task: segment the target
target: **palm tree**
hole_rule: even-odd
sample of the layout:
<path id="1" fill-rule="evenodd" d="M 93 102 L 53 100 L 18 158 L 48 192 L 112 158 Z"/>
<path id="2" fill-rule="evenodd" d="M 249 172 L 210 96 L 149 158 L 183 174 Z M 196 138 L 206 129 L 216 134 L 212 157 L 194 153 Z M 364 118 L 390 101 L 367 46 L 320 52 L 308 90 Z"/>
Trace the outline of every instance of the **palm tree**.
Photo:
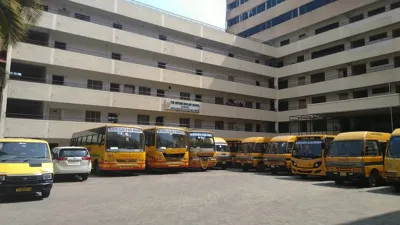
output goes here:
<path id="1" fill-rule="evenodd" d="M 13 46 L 22 41 L 26 38 L 28 33 L 28 29 L 31 24 L 35 24 L 40 18 L 42 13 L 42 9 L 41 0 L 0 0 L 0 51 L 3 51 L 7 49 L 9 45 Z M 0 67 L 0 76 L 4 81 L 5 73 L 5 69 Z M 4 88 L 4 82 L 2 82 L 3 86 Z"/>

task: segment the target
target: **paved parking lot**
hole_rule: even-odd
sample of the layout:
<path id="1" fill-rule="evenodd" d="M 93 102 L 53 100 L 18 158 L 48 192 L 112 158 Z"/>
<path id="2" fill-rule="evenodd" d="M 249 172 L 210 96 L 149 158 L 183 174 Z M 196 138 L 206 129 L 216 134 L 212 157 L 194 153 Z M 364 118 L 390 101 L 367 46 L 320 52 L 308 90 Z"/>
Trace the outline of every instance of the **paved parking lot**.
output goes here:
<path id="1" fill-rule="evenodd" d="M 284 224 L 305 224 L 309 225 L 332 224 L 360 225 L 371 224 L 400 224 L 400 197 L 389 187 L 366 188 L 360 189 L 355 186 L 336 187 L 333 182 L 320 180 L 302 180 L 298 178 L 286 176 L 272 176 L 268 173 L 245 173 L 238 170 L 214 170 L 205 172 L 188 172 L 184 173 L 110 177 L 101 177 L 91 176 L 87 182 L 61 182 L 55 184 L 50 198 L 43 200 L 36 198 L 17 198 L 11 199 L 0 205 L 0 212 L 2 224 L 13 225 L 74 224 L 151 224 L 184 225 L 199 224 L 209 225 L 218 224 L 228 224 L 232 225 L 241 224 L 271 224 L 275 225 Z"/>

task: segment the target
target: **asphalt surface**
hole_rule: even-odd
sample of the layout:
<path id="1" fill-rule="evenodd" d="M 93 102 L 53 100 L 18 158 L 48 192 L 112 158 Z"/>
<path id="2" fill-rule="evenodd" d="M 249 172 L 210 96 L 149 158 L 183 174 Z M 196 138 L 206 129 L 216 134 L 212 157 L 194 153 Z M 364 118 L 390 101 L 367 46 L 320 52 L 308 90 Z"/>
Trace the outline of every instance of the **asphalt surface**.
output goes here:
<path id="1" fill-rule="evenodd" d="M 0 203 L 0 224 L 14 225 L 40 225 L 55 224 L 59 225 L 94 224 L 120 225 L 137 224 L 187 225 L 198 224 L 210 225 L 219 224 L 239 225 L 262 224 L 284 225 L 297 224 L 317 225 L 326 224 L 360 225 L 373 224 L 400 224 L 400 195 L 395 193 L 393 189 L 387 186 L 374 188 L 359 188 L 355 185 L 348 184 L 343 187 L 336 187 L 333 182 L 313 179 L 303 180 L 299 178 L 282 175 L 278 176 L 273 176 L 268 173 L 242 172 L 238 170 L 213 170 L 205 172 L 188 172 L 180 173 L 130 176 L 102 177 L 91 176 L 87 181 L 83 182 L 64 180 L 54 185 L 51 195 L 48 199 L 42 199 L 38 197 L 20 197 L 6 199 L 5 203 Z"/>

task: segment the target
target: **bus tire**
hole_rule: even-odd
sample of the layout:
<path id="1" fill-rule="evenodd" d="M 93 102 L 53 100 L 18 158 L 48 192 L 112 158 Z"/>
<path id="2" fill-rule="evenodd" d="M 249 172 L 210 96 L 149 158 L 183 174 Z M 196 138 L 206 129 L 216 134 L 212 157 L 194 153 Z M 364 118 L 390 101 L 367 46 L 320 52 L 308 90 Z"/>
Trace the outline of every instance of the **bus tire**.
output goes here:
<path id="1" fill-rule="evenodd" d="M 226 170 L 227 169 L 227 165 L 225 164 L 224 164 L 221 166 L 222 170 Z"/>
<path id="2" fill-rule="evenodd" d="M 265 169 L 264 165 L 261 161 L 260 163 L 258 163 L 256 170 L 258 172 L 263 172 Z"/>
<path id="3" fill-rule="evenodd" d="M 395 184 L 393 185 L 396 191 L 399 192 L 400 192 L 400 184 Z"/>
<path id="4" fill-rule="evenodd" d="M 344 180 L 342 179 L 336 179 L 334 180 L 335 184 L 339 186 L 339 185 L 343 185 L 344 184 Z"/>
<path id="5" fill-rule="evenodd" d="M 277 169 L 272 169 L 271 167 L 271 174 L 273 175 L 277 175 L 278 172 Z"/>
<path id="6" fill-rule="evenodd" d="M 249 171 L 249 168 L 245 166 L 245 167 L 242 168 L 242 171 L 247 172 Z"/>
<path id="7" fill-rule="evenodd" d="M 379 171 L 375 169 L 373 169 L 370 174 L 370 175 L 366 180 L 366 185 L 369 187 L 373 187 L 377 186 L 377 184 L 379 181 Z"/>
<path id="8" fill-rule="evenodd" d="M 201 168 L 201 171 L 205 172 L 206 170 L 207 172 L 207 168 Z"/>
<path id="9" fill-rule="evenodd" d="M 99 175 L 103 175 L 103 171 L 100 169 L 98 164 L 99 164 L 97 160 L 96 160 L 93 165 L 93 169 L 95 173 L 95 174 Z"/>

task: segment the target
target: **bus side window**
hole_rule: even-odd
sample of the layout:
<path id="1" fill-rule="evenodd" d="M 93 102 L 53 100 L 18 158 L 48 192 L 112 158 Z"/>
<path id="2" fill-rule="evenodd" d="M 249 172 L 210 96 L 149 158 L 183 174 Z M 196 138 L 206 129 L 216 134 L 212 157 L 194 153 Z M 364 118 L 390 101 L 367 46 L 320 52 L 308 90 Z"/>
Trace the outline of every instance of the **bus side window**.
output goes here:
<path id="1" fill-rule="evenodd" d="M 145 139 L 146 146 L 150 146 L 155 145 L 155 130 L 146 130 L 148 131 L 144 131 Z"/>
<path id="2" fill-rule="evenodd" d="M 104 135 L 103 134 L 99 134 L 98 140 L 98 144 L 101 145 L 105 144 L 104 143 Z"/>
<path id="3" fill-rule="evenodd" d="M 380 156 L 381 154 L 384 158 L 385 156 L 385 155 L 388 143 L 387 141 L 383 142 L 379 142 L 379 146 Z"/>
<path id="4" fill-rule="evenodd" d="M 368 140 L 367 139 L 365 146 L 365 156 L 377 156 L 381 155 L 380 149 L 379 147 L 379 143 L 378 141 Z"/>
<path id="5" fill-rule="evenodd" d="M 288 143 L 287 149 L 287 153 L 292 153 L 293 148 L 294 146 L 294 142 L 288 142 L 287 145 Z"/>

